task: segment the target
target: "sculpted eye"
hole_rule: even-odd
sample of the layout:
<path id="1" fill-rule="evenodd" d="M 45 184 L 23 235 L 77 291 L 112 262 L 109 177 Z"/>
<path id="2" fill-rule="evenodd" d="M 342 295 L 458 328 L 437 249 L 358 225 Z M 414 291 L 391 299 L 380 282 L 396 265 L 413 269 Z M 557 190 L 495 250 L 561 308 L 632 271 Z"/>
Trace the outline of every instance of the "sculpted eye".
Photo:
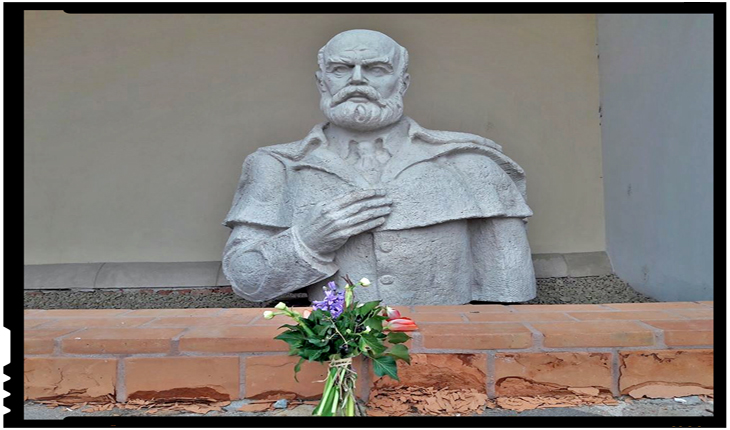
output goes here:
<path id="1" fill-rule="evenodd" d="M 372 66 L 367 68 L 369 71 L 376 75 L 383 75 L 388 73 L 388 69 L 384 67 L 380 66 Z"/>
<path id="2" fill-rule="evenodd" d="M 337 73 L 343 73 L 349 71 L 349 70 L 351 67 L 343 65 L 339 65 L 332 68 L 331 71 Z"/>

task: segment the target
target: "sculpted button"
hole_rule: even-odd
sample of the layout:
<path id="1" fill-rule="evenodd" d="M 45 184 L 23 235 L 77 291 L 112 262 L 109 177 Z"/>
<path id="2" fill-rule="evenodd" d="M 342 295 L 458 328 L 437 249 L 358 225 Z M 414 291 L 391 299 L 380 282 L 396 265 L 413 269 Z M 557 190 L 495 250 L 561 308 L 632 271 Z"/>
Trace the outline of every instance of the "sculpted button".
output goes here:
<path id="1" fill-rule="evenodd" d="M 389 242 L 382 242 L 379 246 L 382 252 L 387 253 L 391 251 L 392 251 L 393 248 L 391 243 Z"/>
<path id="2" fill-rule="evenodd" d="M 392 284 L 394 281 L 394 277 L 390 275 L 385 275 L 380 278 L 380 283 L 386 285 Z"/>

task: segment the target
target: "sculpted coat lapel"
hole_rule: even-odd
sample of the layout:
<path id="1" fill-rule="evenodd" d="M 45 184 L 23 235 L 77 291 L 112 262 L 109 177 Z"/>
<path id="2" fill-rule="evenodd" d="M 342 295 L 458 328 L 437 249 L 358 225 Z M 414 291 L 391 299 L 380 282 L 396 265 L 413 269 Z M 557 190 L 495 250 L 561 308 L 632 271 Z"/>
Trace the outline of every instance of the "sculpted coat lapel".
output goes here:
<path id="1" fill-rule="evenodd" d="M 375 188 L 361 174 L 327 146 L 322 124 L 315 127 L 306 138 L 298 142 L 262 148 L 247 158 L 232 207 L 223 224 L 235 229 L 224 254 L 223 270 L 242 296 L 270 298 L 310 284 L 310 299 L 320 299 L 324 282 L 346 274 L 356 278 L 367 277 L 373 281 L 371 288 L 357 290 L 359 300 L 383 299 L 389 304 L 443 304 L 444 294 L 453 298 L 450 304 L 466 303 L 472 300 L 501 301 L 521 301 L 533 298 L 536 284 L 522 219 L 533 215 L 525 201 L 525 183 L 523 170 L 501 152 L 501 147 L 488 140 L 471 134 L 425 130 L 409 118 L 403 118 L 408 127 L 408 138 L 384 165 L 379 185 L 393 201 L 393 210 L 384 224 L 373 231 L 354 236 L 328 262 L 304 249 L 289 229 L 292 219 L 301 216 L 314 204 L 351 191 Z M 503 249 L 509 242 L 522 251 L 505 256 Z M 230 246 L 236 241 L 252 243 L 246 248 Z M 287 276 L 294 281 L 283 286 L 279 276 Z M 242 273 L 231 270 L 232 266 L 247 267 Z M 231 265 L 232 258 L 244 259 Z M 261 296 L 251 296 L 254 290 Z"/>

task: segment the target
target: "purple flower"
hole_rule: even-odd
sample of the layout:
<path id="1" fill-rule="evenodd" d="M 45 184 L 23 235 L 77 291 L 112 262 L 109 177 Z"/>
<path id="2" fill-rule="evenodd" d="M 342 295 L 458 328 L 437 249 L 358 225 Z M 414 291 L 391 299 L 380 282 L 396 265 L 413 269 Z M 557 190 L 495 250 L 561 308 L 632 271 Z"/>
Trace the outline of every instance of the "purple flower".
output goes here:
<path id="1" fill-rule="evenodd" d="M 336 318 L 343 312 L 345 300 L 345 291 L 338 291 L 337 286 L 334 281 L 328 283 L 329 290 L 324 286 L 325 295 L 324 299 L 320 301 L 313 301 L 312 304 L 314 310 L 320 310 L 327 311 L 331 314 L 333 318 Z"/>

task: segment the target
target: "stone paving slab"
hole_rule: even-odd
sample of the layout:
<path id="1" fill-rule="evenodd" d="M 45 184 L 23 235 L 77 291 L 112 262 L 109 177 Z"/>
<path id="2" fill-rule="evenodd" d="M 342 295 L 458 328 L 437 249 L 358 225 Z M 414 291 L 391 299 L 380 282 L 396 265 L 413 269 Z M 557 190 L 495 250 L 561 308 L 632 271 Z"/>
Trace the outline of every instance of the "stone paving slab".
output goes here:
<path id="1" fill-rule="evenodd" d="M 501 409 L 487 409 L 481 416 L 485 417 L 504 416 L 522 417 L 527 416 L 561 417 L 582 416 L 606 417 L 611 416 L 621 417 L 628 416 L 714 416 L 714 405 L 700 400 L 697 396 L 681 398 L 684 402 L 673 399 L 647 399 L 630 401 L 619 400 L 619 404 L 614 406 L 587 406 L 572 408 L 551 408 L 537 409 L 520 412 Z M 49 408 L 44 405 L 32 402 L 26 402 L 24 406 L 24 419 L 28 420 L 47 419 L 54 420 L 70 417 L 135 416 L 202 416 L 198 414 L 177 412 L 160 412 L 153 415 L 147 414 L 143 411 L 114 409 L 109 411 L 86 413 L 79 410 L 69 410 L 63 407 Z M 233 402 L 225 408 L 225 412 L 210 412 L 204 416 L 310 416 L 313 406 L 303 405 L 293 409 L 261 412 L 240 412 L 236 410 L 249 401 L 240 400 Z"/>

